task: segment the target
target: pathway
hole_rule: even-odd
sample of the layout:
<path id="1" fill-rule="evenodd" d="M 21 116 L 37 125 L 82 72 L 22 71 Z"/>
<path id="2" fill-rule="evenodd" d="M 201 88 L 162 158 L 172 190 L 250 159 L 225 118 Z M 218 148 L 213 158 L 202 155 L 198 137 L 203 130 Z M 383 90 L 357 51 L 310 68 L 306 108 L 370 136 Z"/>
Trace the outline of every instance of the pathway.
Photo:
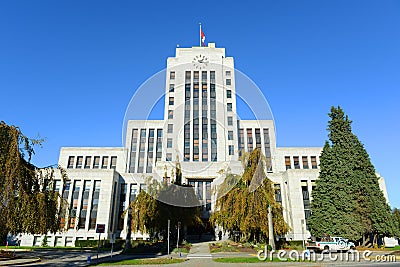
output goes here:
<path id="1" fill-rule="evenodd" d="M 209 243 L 211 242 L 198 242 L 200 243 L 196 243 L 192 244 L 192 249 L 191 247 L 190 252 L 187 256 L 188 259 L 211 259 L 212 257 L 212 256 L 209 249 Z"/>

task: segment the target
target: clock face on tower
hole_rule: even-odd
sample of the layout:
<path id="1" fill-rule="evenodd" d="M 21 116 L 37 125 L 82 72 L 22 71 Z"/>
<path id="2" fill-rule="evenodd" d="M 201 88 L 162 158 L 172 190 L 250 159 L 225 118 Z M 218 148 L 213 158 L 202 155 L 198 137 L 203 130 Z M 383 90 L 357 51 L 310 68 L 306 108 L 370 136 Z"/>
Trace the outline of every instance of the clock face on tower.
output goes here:
<path id="1" fill-rule="evenodd" d="M 207 66 L 209 62 L 207 57 L 203 55 L 197 55 L 199 56 L 195 56 L 192 62 L 194 67 L 197 69 L 203 69 Z"/>

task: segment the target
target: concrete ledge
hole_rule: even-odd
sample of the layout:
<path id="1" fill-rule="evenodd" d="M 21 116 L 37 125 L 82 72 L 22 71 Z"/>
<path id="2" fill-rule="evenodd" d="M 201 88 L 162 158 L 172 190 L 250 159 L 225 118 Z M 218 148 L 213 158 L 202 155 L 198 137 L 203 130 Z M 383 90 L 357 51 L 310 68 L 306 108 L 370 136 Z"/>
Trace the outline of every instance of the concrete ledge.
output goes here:
<path id="1" fill-rule="evenodd" d="M 18 259 L 4 260 L 0 261 L 0 266 L 5 266 L 20 265 L 29 264 L 39 262 L 42 260 L 39 258 L 31 258 L 27 259 L 22 258 Z"/>

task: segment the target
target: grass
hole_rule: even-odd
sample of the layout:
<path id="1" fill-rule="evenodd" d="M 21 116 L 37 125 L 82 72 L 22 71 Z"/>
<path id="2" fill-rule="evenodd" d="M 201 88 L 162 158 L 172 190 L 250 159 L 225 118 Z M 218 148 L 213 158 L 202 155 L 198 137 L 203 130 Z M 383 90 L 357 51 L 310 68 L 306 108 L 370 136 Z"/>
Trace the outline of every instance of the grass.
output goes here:
<path id="1" fill-rule="evenodd" d="M 188 253 L 190 252 L 190 248 L 184 247 L 180 247 L 178 248 L 174 248 L 172 251 L 172 253 L 181 253 L 179 252 L 184 253 Z"/>
<path id="2" fill-rule="evenodd" d="M 8 246 L 8 250 L 20 249 L 33 250 L 49 249 L 62 250 L 97 250 L 97 246 L 96 248 L 86 247 L 72 247 L 58 246 L 54 247 L 50 246 L 45 247 L 39 246 Z M 6 250 L 6 246 L 0 246 L 0 249 L 5 250 Z M 112 248 L 100 248 L 100 250 L 109 250 Z"/>
<path id="3" fill-rule="evenodd" d="M 392 248 L 385 248 L 385 250 L 394 251 L 400 250 L 400 245 L 398 245 Z"/>
<path id="4" fill-rule="evenodd" d="M 225 252 L 239 252 L 239 251 L 236 246 L 231 245 L 229 242 L 221 242 L 219 243 L 213 243 L 209 245 L 211 254 L 212 253 Z"/>
<path id="5" fill-rule="evenodd" d="M 122 265 L 149 265 L 166 264 L 182 263 L 187 259 L 167 258 L 159 258 L 157 259 L 135 259 L 116 261 L 112 261 L 104 262 L 93 266 L 103 266 Z"/>
<path id="6" fill-rule="evenodd" d="M 225 263 L 256 263 L 267 262 L 271 262 L 271 260 L 269 258 L 264 261 L 259 260 L 257 257 L 227 257 L 225 258 L 218 258 L 212 259 L 216 262 Z M 294 262 L 293 260 L 289 259 L 283 259 L 283 260 L 276 258 L 272 258 L 272 262 Z"/>

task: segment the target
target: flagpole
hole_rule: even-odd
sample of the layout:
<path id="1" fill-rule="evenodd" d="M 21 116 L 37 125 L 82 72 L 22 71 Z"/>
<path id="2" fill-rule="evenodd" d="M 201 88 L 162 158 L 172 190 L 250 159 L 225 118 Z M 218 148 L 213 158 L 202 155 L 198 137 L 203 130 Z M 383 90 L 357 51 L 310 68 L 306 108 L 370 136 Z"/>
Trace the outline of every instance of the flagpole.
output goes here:
<path id="1" fill-rule="evenodd" d="M 201 23 L 199 23 L 200 28 L 199 37 L 199 42 L 200 40 L 199 44 L 200 48 L 202 45 L 202 40 L 201 31 L 202 27 L 201 29 Z"/>

